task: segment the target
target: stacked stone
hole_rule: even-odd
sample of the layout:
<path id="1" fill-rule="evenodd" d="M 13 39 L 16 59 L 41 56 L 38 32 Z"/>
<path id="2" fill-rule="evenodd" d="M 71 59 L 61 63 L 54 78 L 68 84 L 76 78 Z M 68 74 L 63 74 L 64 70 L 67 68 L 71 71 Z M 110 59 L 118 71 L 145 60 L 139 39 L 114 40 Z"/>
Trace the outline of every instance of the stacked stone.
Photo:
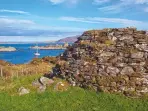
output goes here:
<path id="1" fill-rule="evenodd" d="M 148 36 L 145 31 L 139 31 L 135 28 L 120 28 L 118 29 L 112 29 L 94 30 L 85 32 L 79 37 L 77 42 L 75 42 L 73 46 L 69 47 L 64 53 L 63 55 L 59 57 L 60 60 L 57 67 L 54 68 L 59 71 L 61 76 L 67 79 L 71 84 L 75 84 L 81 87 L 93 89 L 97 91 L 109 92 L 114 93 L 122 93 L 129 96 L 142 96 L 148 93 Z"/>

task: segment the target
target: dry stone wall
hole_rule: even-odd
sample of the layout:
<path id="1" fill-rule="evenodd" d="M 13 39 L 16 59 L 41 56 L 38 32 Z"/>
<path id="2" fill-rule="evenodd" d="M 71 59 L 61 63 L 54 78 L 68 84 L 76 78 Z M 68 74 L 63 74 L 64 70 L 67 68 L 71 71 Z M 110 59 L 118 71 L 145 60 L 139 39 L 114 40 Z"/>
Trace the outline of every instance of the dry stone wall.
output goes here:
<path id="1" fill-rule="evenodd" d="M 135 28 L 119 28 L 117 29 L 116 28 L 112 29 L 94 30 L 84 32 L 72 46 L 67 49 L 59 58 L 58 64 L 56 66 L 53 70 L 53 73 L 61 76 L 70 82 L 71 84 L 86 88 L 92 89 L 96 91 L 100 91 L 114 93 L 122 93 L 128 96 L 142 96 L 148 94 L 148 36 L 146 31 L 140 31 Z"/>

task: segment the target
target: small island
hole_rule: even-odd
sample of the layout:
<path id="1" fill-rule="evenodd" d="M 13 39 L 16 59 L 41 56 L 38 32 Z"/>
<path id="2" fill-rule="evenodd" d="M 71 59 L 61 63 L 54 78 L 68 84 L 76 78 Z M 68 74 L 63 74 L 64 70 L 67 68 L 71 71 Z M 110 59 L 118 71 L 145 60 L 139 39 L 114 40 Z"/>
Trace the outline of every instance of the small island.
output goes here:
<path id="1" fill-rule="evenodd" d="M 46 50 L 56 50 L 63 49 L 63 50 L 67 48 L 69 45 L 68 43 L 63 44 L 65 45 L 60 45 L 58 44 L 54 45 L 40 46 L 35 46 L 31 47 L 31 49 L 35 49 Z"/>
<path id="2" fill-rule="evenodd" d="M 16 48 L 12 47 L 3 47 L 1 46 L 0 48 L 0 52 L 11 52 L 16 51 Z"/>

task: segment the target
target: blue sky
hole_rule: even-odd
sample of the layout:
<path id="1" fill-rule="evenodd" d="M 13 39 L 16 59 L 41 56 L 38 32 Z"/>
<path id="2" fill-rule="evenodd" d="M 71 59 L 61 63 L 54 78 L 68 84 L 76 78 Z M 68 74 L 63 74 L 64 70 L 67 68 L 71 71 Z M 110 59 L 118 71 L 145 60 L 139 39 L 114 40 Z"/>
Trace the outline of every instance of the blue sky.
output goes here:
<path id="1" fill-rule="evenodd" d="M 0 42 L 9 41 L 14 41 L 18 42 L 27 41 L 51 41 L 70 36 L 82 34 L 83 31 L 93 29 L 97 29 L 117 27 L 128 27 L 132 26 L 136 27 L 140 29 L 148 30 L 148 0 L 0 0 Z"/>

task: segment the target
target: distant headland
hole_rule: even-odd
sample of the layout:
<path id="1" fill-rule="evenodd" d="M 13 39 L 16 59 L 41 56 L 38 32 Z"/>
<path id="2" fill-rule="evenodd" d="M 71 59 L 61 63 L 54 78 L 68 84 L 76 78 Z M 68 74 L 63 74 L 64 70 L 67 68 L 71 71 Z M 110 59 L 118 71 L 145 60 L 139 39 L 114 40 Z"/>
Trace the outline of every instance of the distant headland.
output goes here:
<path id="1" fill-rule="evenodd" d="M 0 52 L 9 52 L 16 51 L 16 48 L 12 47 L 0 47 Z"/>
<path id="2" fill-rule="evenodd" d="M 63 49 L 63 50 L 67 48 L 69 45 L 68 43 L 63 44 L 65 45 L 60 45 L 58 44 L 54 45 L 40 46 L 35 46 L 31 47 L 31 49 L 35 49 L 46 50 L 54 50 Z"/>

